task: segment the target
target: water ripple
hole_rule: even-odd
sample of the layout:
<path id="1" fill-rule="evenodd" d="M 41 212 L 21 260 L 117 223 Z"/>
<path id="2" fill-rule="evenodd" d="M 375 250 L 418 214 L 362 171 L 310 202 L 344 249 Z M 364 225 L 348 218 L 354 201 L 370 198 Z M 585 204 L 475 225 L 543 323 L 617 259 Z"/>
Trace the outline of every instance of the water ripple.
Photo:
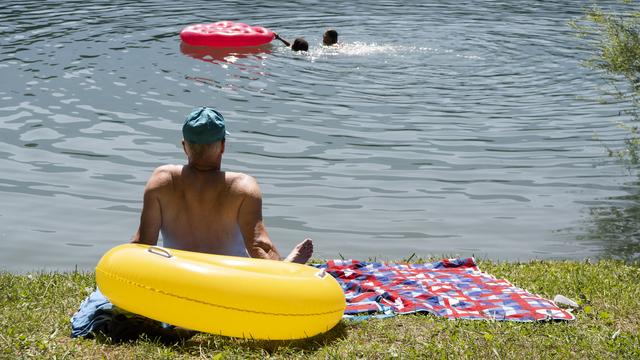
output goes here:
<path id="1" fill-rule="evenodd" d="M 76 264 L 90 268 L 104 250 L 129 238 L 137 225 L 142 189 L 154 166 L 184 162 L 179 127 L 191 107 L 207 104 L 218 107 L 226 117 L 230 131 L 224 163 L 226 169 L 254 174 L 263 188 L 266 224 L 280 248 L 288 248 L 305 236 L 315 237 L 319 257 L 351 257 L 386 256 L 394 260 L 415 252 L 422 256 L 447 254 L 496 258 L 587 257 L 606 247 L 606 238 L 624 238 L 583 224 L 598 213 L 609 219 L 615 211 L 601 208 L 611 204 L 629 207 L 626 171 L 606 156 L 602 145 L 615 144 L 625 135 L 611 124 L 619 119 L 620 104 L 598 104 L 600 80 L 579 65 L 588 54 L 565 23 L 582 12 L 582 1 L 492 2 L 422 1 L 324 4 L 298 0 L 283 6 L 269 1 L 172 2 L 159 0 L 85 1 L 5 1 L 0 9 L 0 139 L 0 188 L 5 206 L 0 211 L 2 239 L 0 262 L 12 269 L 38 266 L 71 267 Z M 215 49 L 189 46 L 180 42 L 177 33 L 187 24 L 219 20 L 219 13 L 227 19 L 271 27 L 289 40 L 302 35 L 310 42 L 310 52 L 295 54 L 278 42 L 255 48 Z M 333 26 L 340 32 L 340 47 L 321 47 L 322 31 Z M 45 246 L 50 250 L 46 258 L 35 251 Z M 625 6 L 606 1 L 601 6 Z"/>

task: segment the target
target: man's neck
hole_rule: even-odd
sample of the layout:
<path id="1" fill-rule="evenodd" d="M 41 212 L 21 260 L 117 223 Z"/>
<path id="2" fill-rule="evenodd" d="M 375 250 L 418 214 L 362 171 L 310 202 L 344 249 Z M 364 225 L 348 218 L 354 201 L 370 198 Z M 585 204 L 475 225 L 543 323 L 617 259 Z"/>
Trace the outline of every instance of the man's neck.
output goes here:
<path id="1" fill-rule="evenodd" d="M 218 164 L 204 164 L 192 163 L 188 163 L 187 166 L 197 171 L 202 172 L 215 172 L 220 171 L 220 165 Z"/>

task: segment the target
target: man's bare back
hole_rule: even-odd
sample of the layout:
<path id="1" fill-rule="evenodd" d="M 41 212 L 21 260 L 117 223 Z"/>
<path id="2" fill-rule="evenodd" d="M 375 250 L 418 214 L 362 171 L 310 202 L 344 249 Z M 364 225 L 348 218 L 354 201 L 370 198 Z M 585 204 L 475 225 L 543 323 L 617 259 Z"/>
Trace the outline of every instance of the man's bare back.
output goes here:
<path id="1" fill-rule="evenodd" d="M 186 165 L 166 165 L 159 167 L 154 171 L 145 188 L 143 206 L 139 230 L 131 241 L 155 245 L 161 232 L 165 247 L 223 255 L 242 256 L 248 255 L 257 258 L 280 260 L 280 255 L 271 241 L 264 226 L 262 216 L 262 195 L 257 182 L 253 177 L 240 173 L 221 171 L 220 166 L 225 139 L 212 144 L 196 145 L 183 141 L 183 146 L 190 163 Z M 285 260 L 304 264 L 311 256 L 313 249 L 311 240 L 307 239 L 295 247 Z"/>

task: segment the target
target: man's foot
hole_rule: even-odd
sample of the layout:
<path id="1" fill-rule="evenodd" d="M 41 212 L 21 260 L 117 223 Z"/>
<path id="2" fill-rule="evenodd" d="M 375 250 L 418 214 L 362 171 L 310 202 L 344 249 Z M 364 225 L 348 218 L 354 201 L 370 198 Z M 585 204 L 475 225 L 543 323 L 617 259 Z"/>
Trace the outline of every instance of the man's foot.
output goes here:
<path id="1" fill-rule="evenodd" d="M 311 239 L 307 238 L 302 242 L 295 246 L 291 253 L 283 260 L 287 262 L 292 262 L 301 264 L 305 264 L 309 260 L 312 255 L 313 251 L 313 244 Z"/>

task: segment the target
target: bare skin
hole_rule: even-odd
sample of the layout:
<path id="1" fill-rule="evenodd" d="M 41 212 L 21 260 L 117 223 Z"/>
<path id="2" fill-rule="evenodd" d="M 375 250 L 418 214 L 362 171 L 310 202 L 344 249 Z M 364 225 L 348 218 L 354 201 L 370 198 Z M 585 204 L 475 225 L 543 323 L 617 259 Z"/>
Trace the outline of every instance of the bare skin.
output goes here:
<path id="1" fill-rule="evenodd" d="M 174 248 L 184 250 L 224 255 L 237 255 L 237 238 L 241 237 L 249 257 L 285 261 L 305 264 L 311 256 L 313 251 L 312 239 L 306 239 L 295 247 L 287 257 L 282 259 L 275 246 L 269 237 L 263 222 L 262 213 L 262 195 L 257 182 L 253 177 L 240 173 L 221 171 L 220 167 L 225 145 L 224 140 L 218 143 L 204 146 L 204 151 L 196 152 L 183 140 L 183 148 L 189 161 L 187 165 L 166 165 L 158 167 L 152 174 L 145 187 L 142 213 L 138 231 L 132 238 L 131 242 L 156 245 L 161 231 L 166 243 L 170 242 Z"/>

